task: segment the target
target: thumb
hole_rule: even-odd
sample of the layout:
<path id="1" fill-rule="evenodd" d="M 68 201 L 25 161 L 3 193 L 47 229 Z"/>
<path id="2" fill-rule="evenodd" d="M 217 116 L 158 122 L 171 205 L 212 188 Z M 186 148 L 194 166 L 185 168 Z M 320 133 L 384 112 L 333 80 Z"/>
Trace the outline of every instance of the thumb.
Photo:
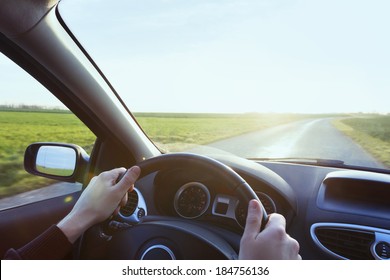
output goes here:
<path id="1" fill-rule="evenodd" d="M 133 166 L 125 172 L 125 173 L 116 186 L 120 189 L 125 193 L 131 189 L 138 178 L 141 172 L 140 168 L 137 166 Z"/>
<path id="2" fill-rule="evenodd" d="M 263 217 L 262 208 L 258 201 L 253 199 L 249 203 L 248 208 L 248 212 L 247 216 L 246 223 L 243 235 L 243 239 L 256 239 L 257 235 L 259 234 L 262 222 L 262 215 Z"/>

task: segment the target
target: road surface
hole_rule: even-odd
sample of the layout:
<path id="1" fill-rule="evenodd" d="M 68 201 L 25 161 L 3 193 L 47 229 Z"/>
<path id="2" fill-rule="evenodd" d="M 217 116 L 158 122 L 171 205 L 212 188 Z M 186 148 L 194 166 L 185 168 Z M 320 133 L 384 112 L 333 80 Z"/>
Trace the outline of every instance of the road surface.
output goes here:
<path id="1" fill-rule="evenodd" d="M 314 158 L 343 160 L 345 164 L 379 168 L 384 168 L 384 166 L 376 160 L 361 147 L 334 127 L 331 122 L 332 118 L 324 118 L 320 119 L 308 119 L 274 127 L 260 131 L 246 134 L 220 141 L 212 143 L 208 145 L 214 148 L 223 150 L 245 158 Z"/>

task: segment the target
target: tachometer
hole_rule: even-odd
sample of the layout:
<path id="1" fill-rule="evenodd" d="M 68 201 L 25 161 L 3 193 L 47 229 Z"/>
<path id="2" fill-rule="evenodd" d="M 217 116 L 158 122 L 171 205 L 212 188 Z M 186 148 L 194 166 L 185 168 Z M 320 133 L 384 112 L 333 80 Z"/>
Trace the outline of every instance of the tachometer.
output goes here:
<path id="1" fill-rule="evenodd" d="M 198 182 L 191 182 L 184 185 L 176 192 L 174 200 L 174 207 L 178 215 L 188 219 L 192 219 L 201 216 L 206 211 L 210 204 L 210 194 L 208 188 L 204 185 Z"/>
<path id="2" fill-rule="evenodd" d="M 263 205 L 268 215 L 277 212 L 276 206 L 274 202 L 271 197 L 264 193 L 260 192 L 256 192 L 256 194 Z M 239 204 L 237 208 L 236 209 L 236 219 L 238 223 L 242 226 L 246 225 L 245 224 L 247 213 L 247 209 L 245 209 Z"/>
<path id="3" fill-rule="evenodd" d="M 262 202 L 263 206 L 267 213 L 269 215 L 273 213 L 276 213 L 277 211 L 275 203 L 272 199 L 271 197 L 264 193 L 260 192 L 256 192 L 257 195 L 261 202 Z"/>

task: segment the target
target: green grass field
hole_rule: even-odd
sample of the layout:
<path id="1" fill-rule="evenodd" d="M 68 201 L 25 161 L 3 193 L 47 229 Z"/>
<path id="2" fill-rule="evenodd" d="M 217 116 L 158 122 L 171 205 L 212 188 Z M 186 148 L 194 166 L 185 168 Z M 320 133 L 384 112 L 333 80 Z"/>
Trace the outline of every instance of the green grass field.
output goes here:
<path id="1" fill-rule="evenodd" d="M 48 184 L 48 180 L 35 176 L 31 176 L 24 171 L 23 163 L 24 151 L 29 144 L 36 142 L 59 142 L 72 143 L 76 142 L 89 152 L 94 144 L 95 137 L 74 115 L 63 111 L 57 112 L 28 112 L 0 111 L 0 197 L 3 197 L 44 186 Z"/>
<path id="2" fill-rule="evenodd" d="M 285 123 L 309 117 L 311 117 L 306 115 L 282 114 L 174 114 L 138 113 L 136 117 L 141 126 L 155 143 L 162 149 L 168 151 L 178 151 L 183 150 L 192 145 L 201 145 L 249 132 L 263 129 Z"/>
<path id="3" fill-rule="evenodd" d="M 351 138 L 386 166 L 390 168 L 390 115 L 383 116 L 381 115 L 358 115 L 354 117 L 342 119 L 336 119 L 333 123 L 338 129 Z"/>
<path id="4" fill-rule="evenodd" d="M 48 180 L 40 177 L 29 175 L 24 171 L 23 162 L 24 151 L 29 144 L 36 142 L 61 142 L 79 144 L 89 153 L 92 149 L 95 137 L 74 115 L 66 111 L 14 111 L 0 111 L 0 197 L 4 197 L 29 190 L 35 189 L 50 184 Z M 326 115 L 266 114 L 178 114 L 136 113 L 136 118 L 148 135 L 158 146 L 167 151 L 177 151 L 185 149 L 190 145 L 200 145 L 252 131 L 259 130 L 289 122 L 307 118 L 330 117 Z M 338 128 L 359 143 L 385 164 L 390 165 L 390 149 L 389 145 L 390 131 L 389 117 L 372 116 L 368 118 L 357 118 L 339 119 L 334 123 Z M 377 148 L 372 150 L 373 142 Z"/>
<path id="5" fill-rule="evenodd" d="M 26 147 L 33 142 L 61 142 L 78 144 L 89 152 L 94 144 L 95 136 L 72 114 L 65 111 L 12 111 L 0 111 L 0 198 L 44 186 L 50 183 L 47 179 L 27 174 L 23 167 L 23 158 Z M 135 116 L 150 138 L 163 150 L 180 150 L 185 148 L 189 145 L 202 144 L 244 133 L 308 117 L 309 116 L 281 114 L 230 114 L 226 115 L 218 114 L 175 114 L 139 113 Z"/>

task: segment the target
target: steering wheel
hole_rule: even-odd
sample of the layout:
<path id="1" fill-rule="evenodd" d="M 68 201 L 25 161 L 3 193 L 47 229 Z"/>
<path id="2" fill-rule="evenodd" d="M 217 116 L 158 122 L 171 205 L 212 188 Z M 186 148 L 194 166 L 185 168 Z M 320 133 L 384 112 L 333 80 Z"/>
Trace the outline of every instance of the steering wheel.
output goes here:
<path id="1" fill-rule="evenodd" d="M 100 258 L 107 259 L 237 259 L 237 251 L 232 244 L 232 240 L 240 240 L 240 236 L 236 233 L 221 229 L 203 223 L 177 217 L 151 216 L 145 216 L 140 223 L 114 233 L 109 241 L 101 241 L 101 226 L 93 227 L 84 234 L 80 247 L 80 257 L 88 259 Z M 170 153 L 148 159 L 137 164 L 141 170 L 140 179 L 154 172 L 180 167 L 186 169 L 192 169 L 205 172 L 214 177 L 236 195 L 243 207 L 247 208 L 250 200 L 255 199 L 259 201 L 257 196 L 247 182 L 232 169 L 224 164 L 209 157 L 188 153 Z M 267 215 L 263 207 L 262 225 L 266 225 Z"/>

